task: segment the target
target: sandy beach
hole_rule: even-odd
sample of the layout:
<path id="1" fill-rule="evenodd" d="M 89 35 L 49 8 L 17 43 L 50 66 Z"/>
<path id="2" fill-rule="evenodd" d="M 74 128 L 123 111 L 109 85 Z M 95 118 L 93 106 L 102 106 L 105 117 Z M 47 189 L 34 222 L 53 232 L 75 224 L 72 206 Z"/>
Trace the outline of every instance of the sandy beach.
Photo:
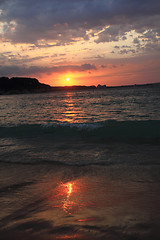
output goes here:
<path id="1" fill-rule="evenodd" d="M 0 171 L 1 180 L 0 199 L 1 210 L 0 217 L 0 234 L 2 240 L 19 239 L 23 238 L 27 240 L 32 239 L 48 240 L 53 239 L 109 239 L 113 240 L 124 239 L 148 239 L 159 240 L 159 222 L 160 218 L 159 211 L 160 194 L 159 183 L 159 169 L 155 166 L 118 166 L 89 166 L 83 167 L 59 166 L 47 164 L 33 165 L 9 164 L 1 164 Z"/>

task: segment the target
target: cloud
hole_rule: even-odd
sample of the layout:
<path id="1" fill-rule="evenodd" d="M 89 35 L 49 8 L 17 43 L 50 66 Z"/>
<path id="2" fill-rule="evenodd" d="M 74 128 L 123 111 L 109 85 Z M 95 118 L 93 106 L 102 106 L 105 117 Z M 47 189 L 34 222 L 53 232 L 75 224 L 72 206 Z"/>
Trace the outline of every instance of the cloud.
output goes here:
<path id="1" fill-rule="evenodd" d="M 139 39 L 137 38 L 136 37 L 133 41 L 133 43 L 138 44 L 140 43 Z"/>
<path id="2" fill-rule="evenodd" d="M 130 28 L 128 26 L 124 25 L 114 25 L 109 27 L 98 35 L 98 39 L 94 41 L 97 43 L 104 42 L 106 42 L 119 41 L 121 37 L 126 37 L 124 36 L 129 30 L 130 32 Z"/>
<path id="3" fill-rule="evenodd" d="M 23 66 L 13 65 L 0 66 L 0 76 L 15 76 L 34 75 L 44 73 L 49 73 L 47 74 L 56 73 L 63 73 L 69 71 L 76 72 L 80 72 L 93 70 L 97 70 L 96 66 L 95 65 L 87 64 L 83 64 L 81 65 L 77 65 L 59 66 L 47 67 L 37 66 L 33 66 L 27 67 Z"/>
<path id="4" fill-rule="evenodd" d="M 160 9 L 160 4 L 159 0 L 149 1 L 151 0 L 114 0 L 110 1 L 102 0 L 58 0 L 34 0 L 4 0 L 0 2 L 0 20 L 3 24 L 3 30 L 1 35 L 13 43 L 37 43 L 41 40 L 52 41 L 56 44 L 61 45 L 72 43 L 81 39 L 88 40 L 90 36 L 88 35 L 87 30 L 94 29 L 98 29 L 104 26 L 111 26 L 98 36 L 97 43 L 107 41 L 117 41 L 120 37 L 125 38 L 126 31 L 135 30 L 143 33 L 146 28 L 155 29 L 156 33 L 159 30 L 157 26 L 160 19 L 159 15 Z"/>
<path id="5" fill-rule="evenodd" d="M 136 53 L 135 49 L 128 49 L 130 50 L 126 49 L 122 49 L 124 50 L 120 50 L 119 53 L 122 54 L 126 54 L 130 53 L 135 54 Z"/>
<path id="6" fill-rule="evenodd" d="M 2 53 L 0 57 L 0 64 L 15 64 L 20 65 L 28 63 L 32 63 L 34 61 L 39 61 L 43 59 L 48 58 L 48 56 L 44 56 L 30 57 L 28 55 L 22 56 L 20 54 L 14 55 L 16 54 L 8 54 Z"/>

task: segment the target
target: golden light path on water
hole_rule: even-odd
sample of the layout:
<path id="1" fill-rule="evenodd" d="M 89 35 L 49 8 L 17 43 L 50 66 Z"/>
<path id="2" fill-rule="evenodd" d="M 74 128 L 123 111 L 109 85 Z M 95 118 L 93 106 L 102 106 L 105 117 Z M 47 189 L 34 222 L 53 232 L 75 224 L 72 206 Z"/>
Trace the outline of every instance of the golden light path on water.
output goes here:
<path id="1" fill-rule="evenodd" d="M 56 120 L 66 122 L 70 123 L 72 123 L 76 122 L 76 121 L 82 114 L 81 110 L 79 106 L 77 107 L 74 105 L 78 104 L 74 101 L 73 97 L 73 93 L 71 92 L 66 92 L 66 97 L 63 101 L 64 107 L 60 116 L 61 117 Z"/>

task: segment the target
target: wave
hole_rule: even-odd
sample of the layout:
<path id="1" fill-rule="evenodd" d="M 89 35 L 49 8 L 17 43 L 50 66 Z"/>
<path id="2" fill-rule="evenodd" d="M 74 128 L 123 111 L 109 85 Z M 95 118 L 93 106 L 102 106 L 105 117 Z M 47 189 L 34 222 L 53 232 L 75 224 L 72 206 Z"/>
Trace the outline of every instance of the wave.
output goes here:
<path id="1" fill-rule="evenodd" d="M 8 158 L 2 159 L 0 159 L 0 163 L 8 164 L 9 163 L 15 164 L 30 165 L 36 165 L 34 166 L 41 164 L 41 165 L 46 164 L 44 165 L 59 166 L 67 166 L 76 167 L 95 166 L 107 166 L 105 167 L 114 166 L 126 165 L 129 166 L 154 166 L 160 166 L 160 164 L 159 159 L 154 158 L 145 160 L 138 159 L 132 158 L 128 159 L 127 155 L 126 157 L 121 157 L 118 159 L 111 158 L 103 160 L 97 161 L 95 159 L 88 161 L 80 160 L 79 159 L 78 162 L 76 158 L 72 159 L 72 161 L 55 160 L 52 159 L 48 160 L 44 158 L 35 158 L 37 159 L 31 158 L 27 158 L 27 160 L 22 158 L 16 157 L 17 158 L 12 158 L 6 159 Z"/>
<path id="2" fill-rule="evenodd" d="M 103 122 L 89 123 L 57 123 L 35 124 L 26 124 L 14 126 L 0 126 L 0 138 L 13 137 L 30 137 L 39 135 L 43 136 L 49 135 L 58 141 L 59 140 L 71 139 L 75 140 L 77 138 L 89 140 L 94 141 L 107 141 L 111 142 L 118 141 L 122 141 L 126 142 L 130 141 L 141 142 L 147 142 L 160 143 L 160 120 L 133 121 L 124 121 L 108 120 Z"/>

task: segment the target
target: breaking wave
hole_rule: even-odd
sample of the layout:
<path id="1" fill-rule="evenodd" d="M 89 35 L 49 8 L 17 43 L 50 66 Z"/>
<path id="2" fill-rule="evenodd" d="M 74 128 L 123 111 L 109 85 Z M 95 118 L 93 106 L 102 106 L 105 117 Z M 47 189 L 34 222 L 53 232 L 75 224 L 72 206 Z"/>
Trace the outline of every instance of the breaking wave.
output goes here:
<path id="1" fill-rule="evenodd" d="M 106 120 L 108 121 L 93 123 L 57 123 L 35 124 L 29 124 L 13 126 L 0 126 L 0 137 L 4 138 L 5 137 L 30 137 L 40 135 L 44 135 L 48 134 L 54 138 L 58 140 L 62 139 L 64 140 L 69 138 L 72 139 L 80 138 L 89 140 L 100 141 L 130 141 L 150 142 L 160 143 L 160 120 L 133 121 L 126 121 Z"/>

